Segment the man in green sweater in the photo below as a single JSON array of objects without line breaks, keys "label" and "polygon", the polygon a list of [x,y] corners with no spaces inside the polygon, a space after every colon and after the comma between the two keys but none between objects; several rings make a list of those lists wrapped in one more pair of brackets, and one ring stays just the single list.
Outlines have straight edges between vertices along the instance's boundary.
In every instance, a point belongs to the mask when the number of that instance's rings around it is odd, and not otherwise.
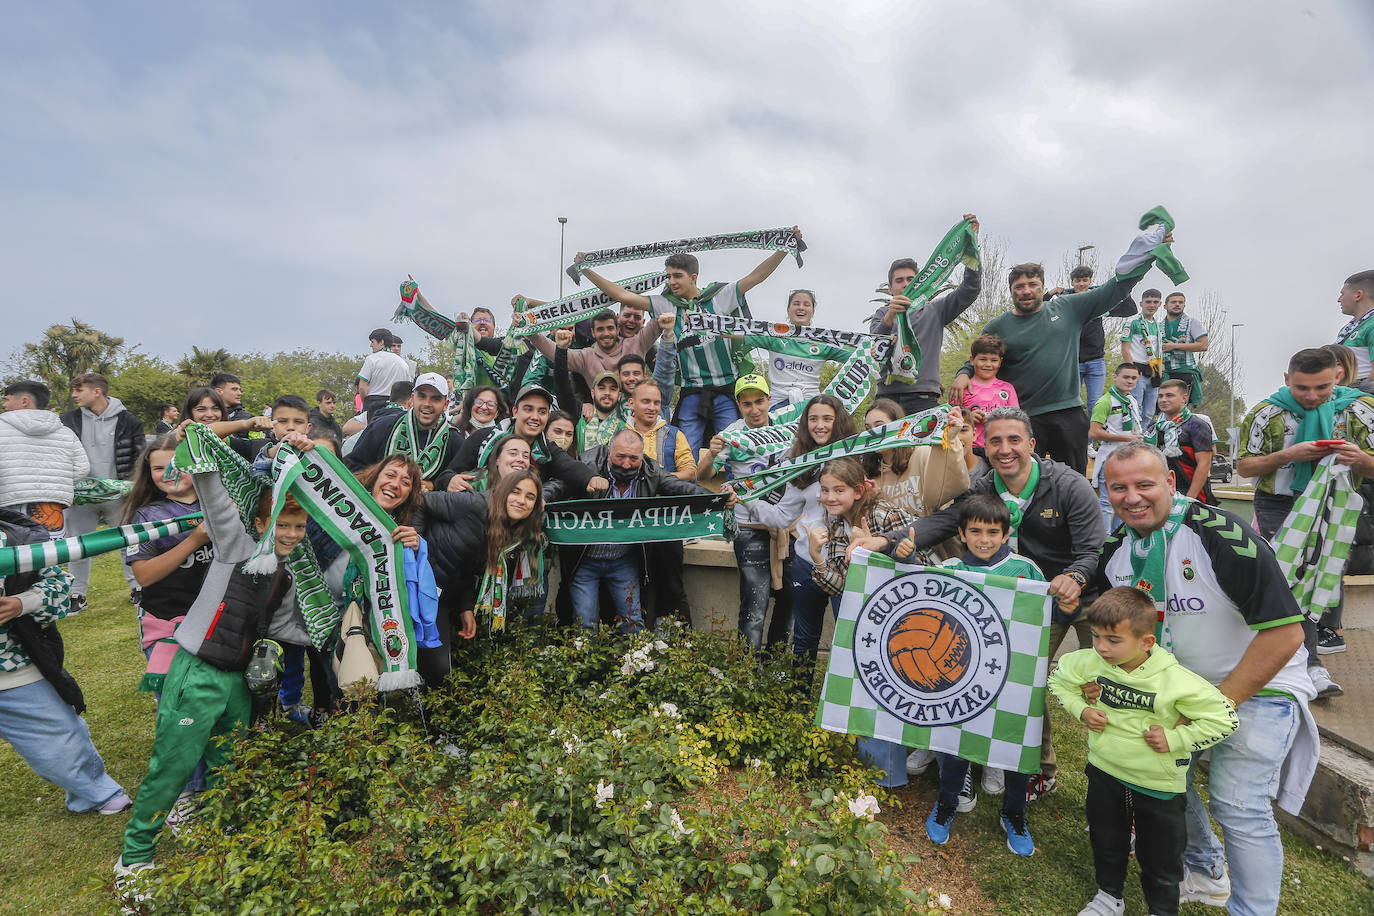
[{"label": "man in green sweater", "polygon": [[[1141,277],[1124,279],[1114,275],[1103,284],[1081,293],[1060,294],[1045,304],[1044,270],[1040,264],[1028,263],[1011,267],[1009,277],[1014,310],[991,320],[981,333],[1000,336],[1007,349],[998,377],[1015,387],[1023,409],[1032,417],[1037,454],[1050,457],[1082,473],[1086,472],[1089,420],[1082,403],[1078,373],[1079,341],[1084,323],[1107,314],[1127,297]],[[960,404],[973,372],[970,362],[963,364],[950,387],[949,402]]]}]

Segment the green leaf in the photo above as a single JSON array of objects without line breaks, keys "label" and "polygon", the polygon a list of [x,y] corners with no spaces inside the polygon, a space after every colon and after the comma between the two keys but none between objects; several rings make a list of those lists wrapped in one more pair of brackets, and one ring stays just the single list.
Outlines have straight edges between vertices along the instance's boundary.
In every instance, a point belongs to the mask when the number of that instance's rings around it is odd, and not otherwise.
[{"label": "green leaf", "polygon": [[813,863],[818,873],[822,875],[827,875],[833,872],[836,864],[834,858],[826,854],[822,854],[815,859]]}]

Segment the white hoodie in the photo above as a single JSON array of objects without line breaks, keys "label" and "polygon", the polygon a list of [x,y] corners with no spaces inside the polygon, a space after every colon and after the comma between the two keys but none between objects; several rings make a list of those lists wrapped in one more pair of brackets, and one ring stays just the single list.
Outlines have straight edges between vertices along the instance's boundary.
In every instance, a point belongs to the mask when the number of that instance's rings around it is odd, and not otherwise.
[{"label": "white hoodie", "polygon": [[58,415],[47,410],[26,409],[7,411],[0,415],[0,507],[37,502],[54,502],[66,507],[72,504],[74,482],[88,476],[90,468],[86,452],[77,436],[60,422]]}]

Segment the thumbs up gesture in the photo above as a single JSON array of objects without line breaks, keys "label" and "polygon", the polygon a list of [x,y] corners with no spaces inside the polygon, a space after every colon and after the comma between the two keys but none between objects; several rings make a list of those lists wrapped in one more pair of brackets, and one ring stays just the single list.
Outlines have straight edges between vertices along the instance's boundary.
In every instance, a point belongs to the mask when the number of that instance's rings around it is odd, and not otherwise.
[{"label": "thumbs up gesture", "polygon": [[904,560],[910,557],[913,553],[915,549],[914,538],[914,526],[908,529],[908,535],[901,540],[895,549],[895,554],[898,559]]}]

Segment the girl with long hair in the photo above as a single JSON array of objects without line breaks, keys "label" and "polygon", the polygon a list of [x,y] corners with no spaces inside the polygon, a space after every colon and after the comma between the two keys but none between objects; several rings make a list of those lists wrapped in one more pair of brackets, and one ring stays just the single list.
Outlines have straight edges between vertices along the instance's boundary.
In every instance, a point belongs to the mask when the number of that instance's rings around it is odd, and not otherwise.
[{"label": "girl with long hair", "polygon": [[217,436],[226,440],[235,451],[247,460],[252,461],[257,453],[247,436],[250,431],[267,431],[272,429],[271,419],[257,415],[239,420],[226,420],[228,409],[219,392],[209,386],[195,388],[189,393],[182,412],[183,425],[189,421],[208,425]]},{"label": "girl with long hair", "polygon": [[[820,503],[820,484],[816,472],[810,471],[797,477],[786,486],[781,500],[774,506],[761,499],[752,504],[760,522],[771,527],[788,529],[797,524],[797,536],[791,552],[790,577],[793,601],[793,652],[803,660],[808,671],[816,658],[827,601],[837,610],[838,600],[821,589],[814,581],[809,532],[820,527],[824,510]],[[794,441],[788,457],[799,457],[820,447],[858,434],[855,423],[843,404],[834,396],[821,394],[808,401],[802,413]]]},{"label": "girl with long hair", "polygon": [[459,441],[478,430],[492,427],[510,415],[510,408],[504,393],[494,386],[478,386],[469,390],[464,397],[460,408],[452,424],[455,432],[460,434]]},{"label": "girl with long hair", "polygon": [[842,594],[849,564],[846,554],[854,530],[867,532],[895,530],[914,521],[911,515],[882,497],[858,459],[845,457],[832,460],[823,465],[819,474],[820,493],[819,501],[824,511],[823,524],[808,532],[814,583],[829,595]]},{"label": "girl with long hair", "polygon": [[[969,489],[970,480],[961,436],[952,447],[918,446],[889,449],[864,456],[865,470],[874,481],[879,495],[914,518],[921,518],[941,508]],[[879,397],[864,414],[864,429],[872,429],[901,419],[908,415],[896,401]],[[956,539],[952,538],[934,550],[940,559],[957,557],[961,552]],[[949,415],[948,425],[961,431],[964,425],[961,413],[954,409]]]}]

